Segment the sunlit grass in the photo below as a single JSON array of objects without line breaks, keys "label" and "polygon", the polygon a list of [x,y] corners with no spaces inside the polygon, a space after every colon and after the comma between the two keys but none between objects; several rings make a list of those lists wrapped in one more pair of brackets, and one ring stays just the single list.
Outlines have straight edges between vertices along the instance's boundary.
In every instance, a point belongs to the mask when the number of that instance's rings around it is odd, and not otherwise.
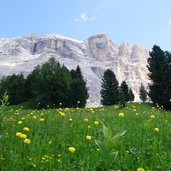
[{"label": "sunlit grass", "polygon": [[111,169],[115,170],[132,171],[142,168],[146,170],[156,171],[171,170],[171,143],[170,139],[171,135],[171,112],[164,111],[158,107],[153,107],[149,104],[141,104],[135,103],[133,104],[128,104],[127,108],[120,109],[116,106],[96,108],[96,109],[89,108],[81,109],[58,109],[36,110],[26,110],[19,106],[15,106],[9,107],[6,116],[3,121],[3,127],[0,134],[0,170],[5,171],[13,171],[32,170],[43,171],[47,170],[51,171],[55,170],[64,171],[84,171],[103,170],[101,159],[101,152],[94,140],[98,140],[103,141],[102,126],[104,124],[112,129],[114,135],[124,130],[127,130],[126,134],[116,142],[115,149],[118,153],[117,157],[114,161]]}]

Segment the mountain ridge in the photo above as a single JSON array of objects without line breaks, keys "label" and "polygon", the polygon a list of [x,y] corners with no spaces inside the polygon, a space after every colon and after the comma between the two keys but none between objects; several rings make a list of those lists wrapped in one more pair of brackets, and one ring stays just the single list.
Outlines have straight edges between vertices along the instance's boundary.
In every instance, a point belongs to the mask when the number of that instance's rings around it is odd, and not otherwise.
[{"label": "mountain ridge", "polygon": [[109,35],[102,33],[91,36],[85,40],[78,40],[63,36],[58,34],[53,33],[43,36],[39,36],[34,34],[16,37],[11,39],[9,38],[4,39],[0,39],[0,77],[11,74],[15,73],[17,74],[21,72],[26,75],[33,70],[36,65],[41,64],[47,61],[50,57],[54,57],[62,64],[66,65],[70,69],[75,69],[78,64],[82,71],[85,80],[86,80],[89,93],[90,97],[88,100],[87,104],[93,106],[98,106],[100,103],[100,97],[101,81],[103,74],[106,69],[110,69],[114,71],[119,82],[125,80],[132,89],[136,96],[136,101],[138,101],[138,92],[141,81],[146,87],[149,81],[147,74],[148,74],[147,66],[147,60],[149,56],[149,52],[140,44],[131,45],[127,43],[118,44],[113,42]]}]

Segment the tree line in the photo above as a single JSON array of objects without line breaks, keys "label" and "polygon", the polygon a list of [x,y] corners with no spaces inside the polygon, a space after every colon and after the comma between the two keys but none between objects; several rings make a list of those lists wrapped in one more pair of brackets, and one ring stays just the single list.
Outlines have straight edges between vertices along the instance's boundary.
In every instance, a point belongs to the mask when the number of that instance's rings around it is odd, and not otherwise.
[{"label": "tree line", "polygon": [[[171,109],[171,53],[167,51],[163,51],[159,46],[155,45],[154,45],[151,52],[149,52],[150,57],[148,59],[148,63],[147,67],[149,71],[148,75],[151,81],[151,82],[148,86],[148,92],[145,88],[143,84],[141,84],[139,92],[140,100],[144,102],[148,99],[147,98],[148,95],[152,102],[158,106],[162,107],[166,109]],[[128,86],[127,86],[125,81],[124,80],[119,88],[118,83],[118,81],[117,81],[114,73],[110,70],[106,70],[103,77],[102,82],[102,86],[101,95],[102,99],[101,101],[103,105],[113,105],[119,103],[125,107],[125,103],[129,101],[133,101],[133,97],[131,89],[128,89]]]},{"label": "tree line", "polygon": [[[6,91],[9,96],[9,104],[18,104],[27,101],[30,108],[44,108],[48,106],[52,108],[55,107],[84,107],[88,98],[88,92],[86,87],[86,83],[83,78],[80,67],[79,66],[74,70],[69,71],[64,65],[60,65],[54,58],[50,58],[45,64],[39,65],[25,78],[22,73],[18,75],[14,74],[10,76],[4,77],[0,80],[0,97],[2,97]],[[145,102],[148,96],[154,104],[161,106],[166,109],[171,109],[171,53],[167,51],[164,52],[158,45],[154,45],[151,52],[149,52],[148,65],[147,67],[149,71],[148,75],[151,81],[151,82],[148,86],[148,92],[145,88],[143,84],[141,84],[139,94],[141,101]],[[104,73],[102,80],[101,91],[101,105],[110,105],[119,104],[124,107],[126,103],[134,101],[134,95],[131,89],[124,80],[120,86],[113,71],[107,69]]]},{"label": "tree line", "polygon": [[129,88],[125,81],[122,82],[120,86],[119,87],[119,83],[113,71],[109,69],[107,69],[104,73],[104,75],[102,79],[102,83],[101,88],[102,88],[100,94],[101,92],[101,101],[102,105],[107,105],[105,106],[119,104],[124,107],[126,103],[130,101],[134,101],[134,95],[131,89],[132,88]]},{"label": "tree line", "polygon": [[84,107],[86,103],[86,99],[88,98],[88,94],[86,86],[86,83],[83,78],[81,70],[79,66],[74,70],[69,71],[64,65],[62,65],[53,58],[50,58],[45,64],[39,65],[25,78],[22,73],[18,75],[14,74],[6,77],[3,77],[0,82],[0,96],[2,97],[6,90],[9,97],[9,104],[14,105],[19,104],[23,102],[27,102],[28,107],[33,108],[44,108],[48,107],[52,108],[57,107]]}]

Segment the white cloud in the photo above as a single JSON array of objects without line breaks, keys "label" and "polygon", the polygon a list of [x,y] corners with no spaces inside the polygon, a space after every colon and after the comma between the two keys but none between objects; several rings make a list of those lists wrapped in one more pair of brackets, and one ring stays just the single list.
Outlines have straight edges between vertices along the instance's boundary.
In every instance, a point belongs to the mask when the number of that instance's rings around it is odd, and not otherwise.
[{"label": "white cloud", "polygon": [[96,20],[96,16],[89,17],[86,13],[82,13],[79,17],[80,18],[76,18],[75,21],[75,22],[86,23],[91,22],[95,20]]}]

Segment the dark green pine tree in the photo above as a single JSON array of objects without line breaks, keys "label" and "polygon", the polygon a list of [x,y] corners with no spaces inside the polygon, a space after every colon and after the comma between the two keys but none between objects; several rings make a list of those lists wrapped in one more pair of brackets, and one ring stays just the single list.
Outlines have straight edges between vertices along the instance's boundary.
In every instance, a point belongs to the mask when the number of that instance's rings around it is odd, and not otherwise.
[{"label": "dark green pine tree", "polygon": [[119,88],[119,103],[121,107],[125,107],[126,103],[125,96],[124,97],[124,93],[121,88],[120,90]]},{"label": "dark green pine tree", "polygon": [[157,103],[161,106],[162,106],[164,102],[166,97],[165,96],[167,93],[167,83],[166,79],[167,67],[167,62],[166,57],[164,52],[159,46],[155,45],[154,45],[151,52],[150,53],[149,52],[150,56],[148,60],[148,67],[147,65],[149,72],[149,77],[153,83],[149,84],[149,96],[153,102],[153,103]]},{"label": "dark green pine tree", "polygon": [[129,95],[129,90],[128,86],[124,80],[121,84],[120,88],[124,94],[125,100],[125,102],[128,102],[130,100]]},{"label": "dark green pine tree", "polygon": [[101,101],[102,105],[113,105],[118,103],[119,101],[119,91],[118,82],[114,73],[109,69],[108,69],[104,72],[104,76],[103,76],[101,88],[102,88],[100,94],[101,92]]},{"label": "dark green pine tree", "polygon": [[132,102],[133,102],[135,97],[133,93],[131,88],[129,88],[129,101]]},{"label": "dark green pine tree", "polygon": [[86,87],[86,83],[83,78],[83,76],[81,70],[79,66],[77,66],[76,70],[71,70],[70,72],[72,80],[71,87],[69,102],[70,100],[70,106],[73,107],[85,107],[86,103],[86,101],[88,98],[88,92]]},{"label": "dark green pine tree", "polygon": [[27,89],[29,89],[30,88],[31,94],[27,93],[29,94],[27,95],[31,97],[30,106],[33,108],[37,107],[41,108],[45,108],[48,106],[52,108],[53,107],[68,107],[68,103],[71,85],[71,78],[69,70],[64,66],[61,66],[54,58],[50,58],[47,62],[40,66],[37,66],[32,73],[28,77],[28,82],[30,82],[30,87],[28,85]]},{"label": "dark green pine tree", "polygon": [[144,102],[147,100],[147,91],[146,91],[144,86],[141,82],[141,84],[139,92],[140,100]]},{"label": "dark green pine tree", "polygon": [[14,73],[13,75],[2,78],[0,82],[0,94],[1,98],[2,96],[7,90],[7,94],[9,95],[9,102],[11,105],[16,104],[18,104],[26,100],[27,99],[25,95],[25,79],[23,75],[24,74],[15,75]]},{"label": "dark green pine tree", "polygon": [[166,51],[165,54],[167,62],[167,66],[166,79],[166,87],[164,92],[164,96],[165,98],[163,102],[163,106],[167,109],[171,109],[171,53]]}]

